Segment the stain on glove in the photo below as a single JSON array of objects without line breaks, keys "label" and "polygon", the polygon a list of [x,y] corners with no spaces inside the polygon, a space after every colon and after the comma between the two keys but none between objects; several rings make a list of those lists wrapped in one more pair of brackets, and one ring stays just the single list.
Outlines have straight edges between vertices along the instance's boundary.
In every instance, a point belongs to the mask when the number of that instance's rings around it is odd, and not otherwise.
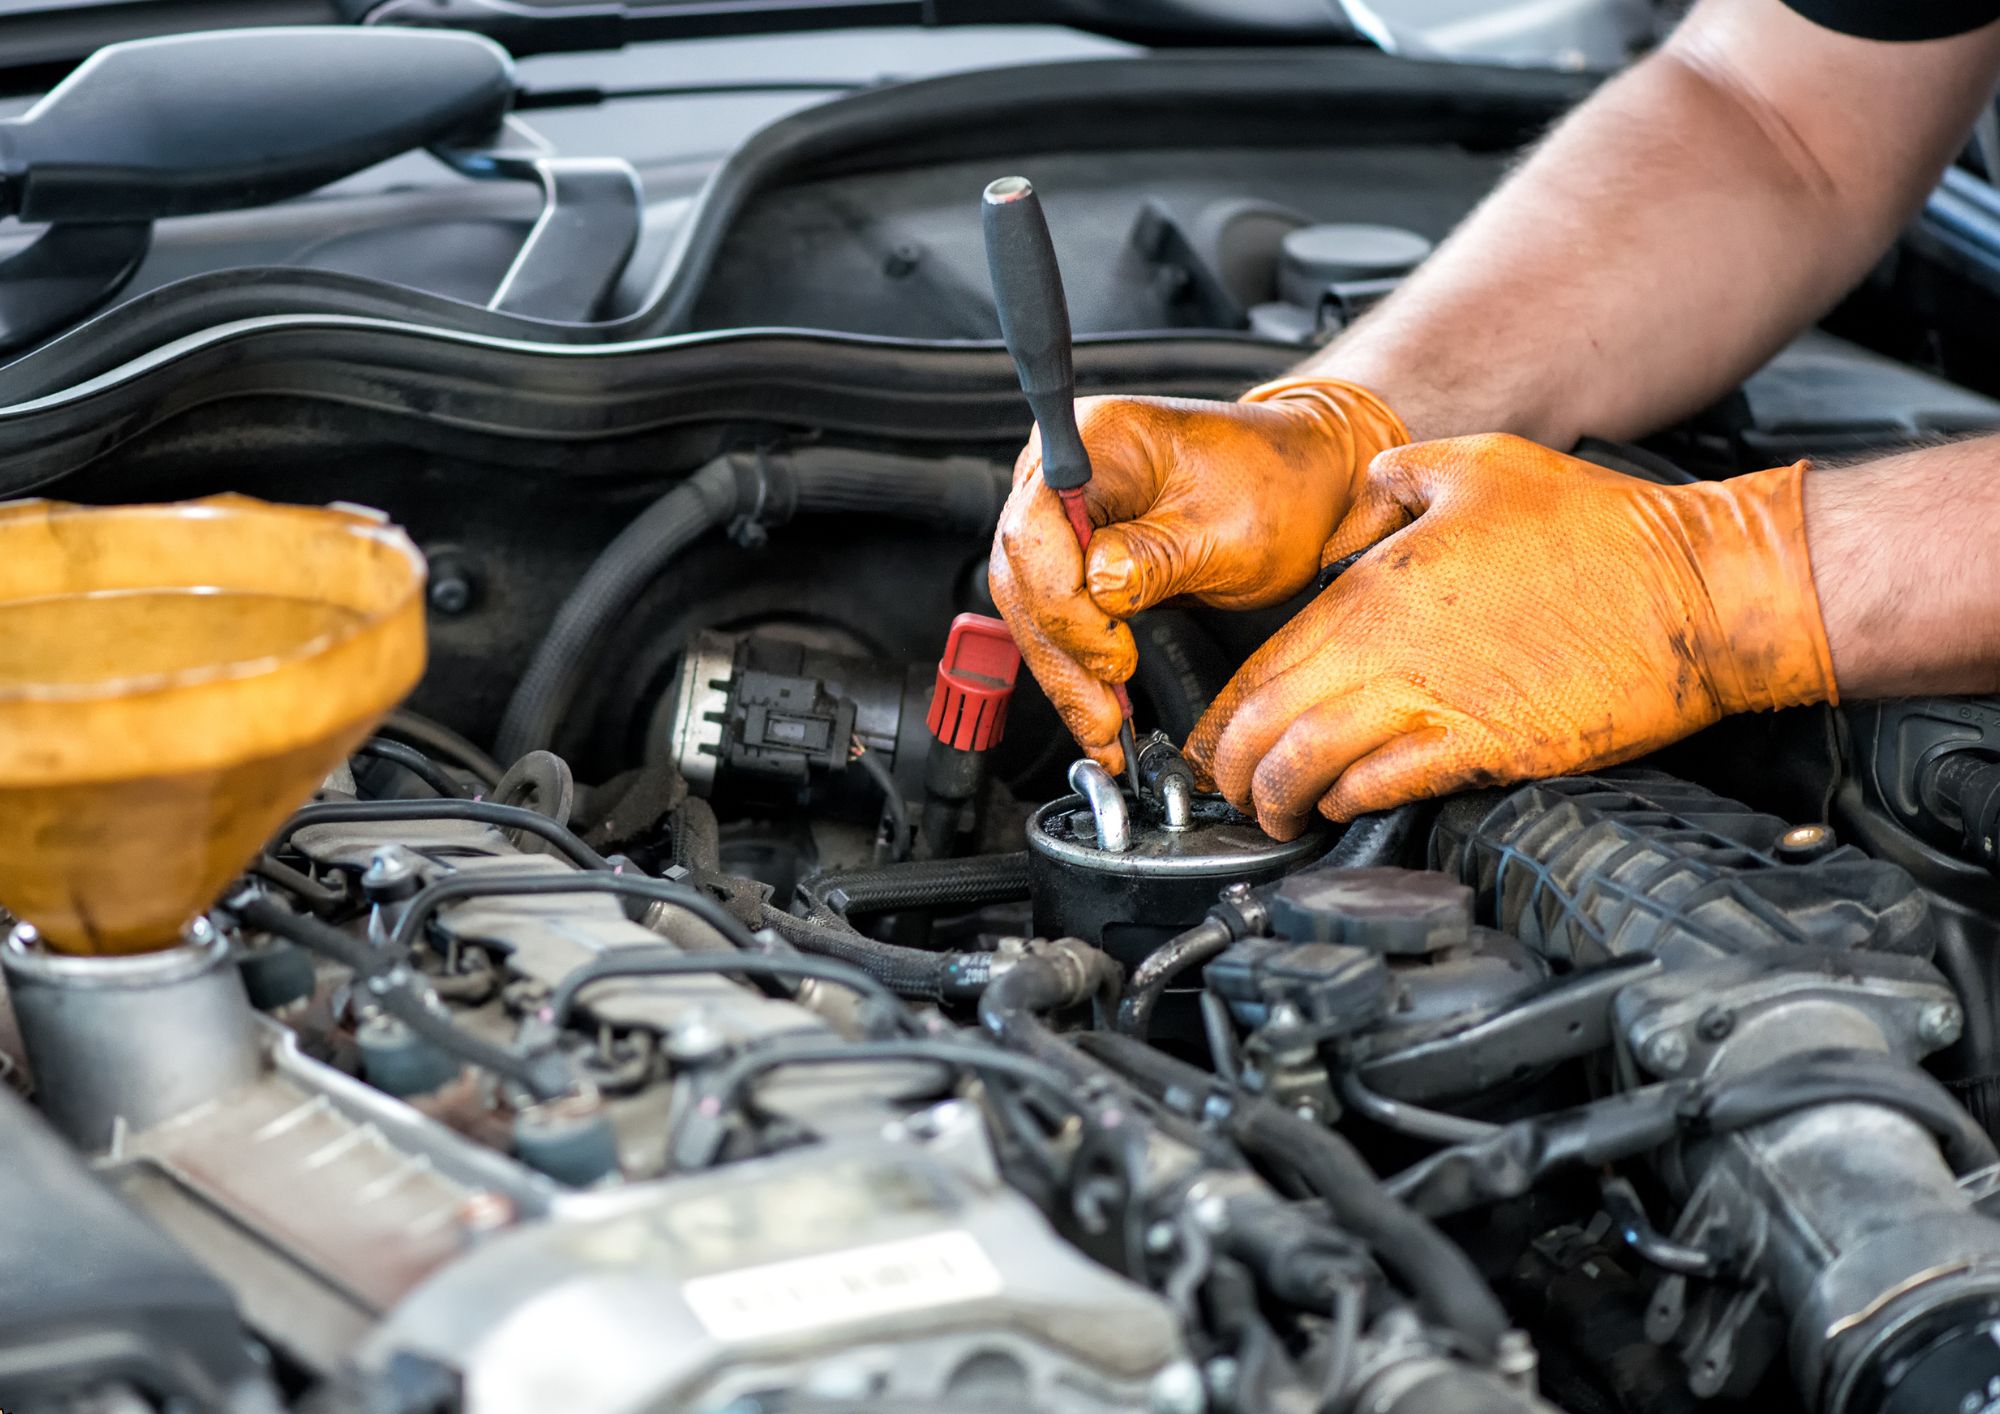
[{"label": "stain on glove", "polygon": [[1377,452],[1408,439],[1401,421],[1367,390],[1332,380],[1293,379],[1260,387],[1237,403],[1145,398],[1089,398],[1077,402],[1078,425],[1094,466],[1086,497],[1094,533],[1086,561],[1056,495],[1042,482],[1039,433],[1017,459],[1013,490],[999,522],[990,563],[991,591],[1033,673],[1084,750],[1113,773],[1124,767],[1116,739],[1121,717],[1109,685],[1126,681],[1136,668],[1136,647],[1126,619],[1164,600],[1185,597],[1220,608],[1245,609],[1279,603],[1309,584],[1320,568],[1320,549],[1347,510],[1362,470]]},{"label": "stain on glove", "polygon": [[1831,659],[1806,546],[1801,486],[1806,463],[1714,483],[1663,487],[1608,471],[1511,436],[1478,436],[1401,447],[1376,458],[1322,558],[1329,564],[1374,546],[1246,663],[1194,731],[1187,754],[1222,793],[1278,838],[1296,837],[1315,808],[1336,821],[1457,790],[1602,768],[1649,752],[1732,713],[1838,700]]}]

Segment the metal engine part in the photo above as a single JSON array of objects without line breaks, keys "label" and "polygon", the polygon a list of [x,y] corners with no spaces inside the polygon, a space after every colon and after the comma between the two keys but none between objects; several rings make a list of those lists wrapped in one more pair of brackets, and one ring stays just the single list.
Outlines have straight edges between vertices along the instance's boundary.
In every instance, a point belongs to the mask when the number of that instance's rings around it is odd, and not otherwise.
[{"label": "metal engine part", "polygon": [[[776,998],[725,974],[606,977],[577,998],[591,1027],[658,1036],[664,1071],[595,1096],[619,1138],[622,1181],[600,1189],[570,1187],[525,1164],[522,1138],[496,1128],[476,1074],[453,1064],[409,1094],[373,1072],[369,1042],[383,1016],[363,1009],[356,1033],[369,1083],[315,1057],[342,992],[284,1000],[282,1020],[254,1015],[217,936],[200,947],[133,960],[164,986],[141,1026],[123,1012],[49,1006],[41,992],[65,967],[16,947],[8,964],[32,1050],[76,1064],[51,1093],[90,1101],[58,1108],[106,1152],[99,1173],[224,1282],[251,1330],[296,1366],[327,1378],[398,1381],[410,1355],[433,1356],[480,1410],[720,1408],[736,1397],[778,1388],[858,1395],[1032,1399],[1038,1409],[1091,1411],[1141,1407],[1153,1380],[1185,1363],[1180,1323],[1159,1296],[1090,1262],[999,1179],[980,1119],[962,1104],[933,1105],[938,1069],[906,1062],[784,1069],[758,1084],[757,1112],[811,1143],[796,1154],[686,1174],[664,1174],[661,1138],[723,1060],[770,1044],[832,1044],[854,1031],[854,1000],[837,987]],[[695,956],[720,944],[710,928],[671,908],[632,918],[614,895],[561,893],[465,896],[442,903],[425,929],[455,1021],[498,1042],[514,1032],[498,993],[543,996],[581,967],[634,950]],[[561,854],[526,853],[502,829],[472,821],[413,817],[307,824],[288,840],[323,879],[348,879],[371,899],[366,926],[379,945],[431,882],[563,879],[577,869]],[[227,1076],[214,1074],[205,1034],[248,1042]],[[196,1006],[174,1005],[182,973],[216,993]],[[89,975],[86,1001],[124,976],[116,968]]]},{"label": "metal engine part", "polygon": [[[1824,828],[1798,830],[1683,782],[1637,772],[1625,778],[1564,780],[1454,803],[1433,840],[1433,857],[1477,889],[1492,921],[1552,959],[1586,968],[1656,956],[1662,969],[1622,987],[1613,1006],[1627,1080],[1698,1078],[1721,1086],[1788,1061],[1807,1069],[1823,1055],[1875,1056],[1904,1069],[1956,1038],[1963,1020],[1955,994],[1927,960],[1931,940],[1925,895],[1902,870],[1838,844]],[[1678,1146],[1661,1161],[1661,1178],[1685,1199],[1673,1240],[1687,1250],[1716,1252],[1724,1274],[1666,1276],[1648,1313],[1649,1337],[1680,1350],[1698,1396],[1747,1392],[1779,1349],[1788,1347],[1802,1396],[1824,1414],[1984,1408],[1990,1381],[2000,1380],[2000,1346],[1987,1339],[2000,1293],[2000,1227],[1946,1162],[1935,1135],[1906,1110],[1861,1095],[1823,1099],[1726,1137]]]},{"label": "metal engine part", "polygon": [[[854,1140],[578,1202],[561,1221],[524,1227],[490,1241],[416,1290],[371,1339],[365,1359],[380,1366],[395,1354],[425,1354],[461,1370],[471,1407],[503,1414],[560,1408],[584,1414],[616,1414],[666,1408],[716,1414],[777,1390],[835,1400],[947,1406],[959,1401],[1064,1414],[1142,1408],[1151,1383],[1186,1360],[1174,1316],[1161,1300],[1089,1261],[1055,1235],[1027,1201],[963,1166],[973,1133],[929,1148],[893,1140]],[[945,1126],[965,1123],[946,1106]]]},{"label": "metal engine part", "polygon": [[912,797],[921,797],[921,769],[931,739],[924,722],[935,671],[922,663],[899,669],[862,656],[824,651],[769,632],[738,634],[698,633],[683,654],[677,685],[656,716],[656,729],[667,756],[696,791],[720,802],[793,807],[810,799],[817,808],[871,820],[880,806],[879,787],[849,765],[853,743],[880,754]]},{"label": "metal engine part", "polygon": [[229,959],[227,943],[203,918],[191,927],[188,941],[179,947],[121,957],[71,957],[43,950],[25,924],[13,930],[0,946],[0,964],[42,1111],[63,1135],[87,1153],[102,1152],[124,1133],[135,1132],[236,1092],[259,1073],[258,1045],[242,979]]},{"label": "metal engine part", "polygon": [[1324,849],[1324,834],[1313,828],[1289,843],[1274,841],[1218,797],[1197,797],[1183,807],[1176,782],[1158,798],[1131,799],[1100,767],[1083,761],[1072,770],[1071,781],[1082,793],[1057,799],[1035,811],[1027,827],[1035,929],[1043,937],[1074,936],[1096,943],[1127,966],[1137,964],[1154,946],[1200,921],[1224,887],[1237,883],[1263,885],[1310,861]]}]

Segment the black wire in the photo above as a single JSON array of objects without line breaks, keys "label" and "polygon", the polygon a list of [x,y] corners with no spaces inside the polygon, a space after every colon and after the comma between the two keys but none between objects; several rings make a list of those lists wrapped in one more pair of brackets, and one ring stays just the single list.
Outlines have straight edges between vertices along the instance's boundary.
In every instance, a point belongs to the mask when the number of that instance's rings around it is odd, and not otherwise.
[{"label": "black wire", "polygon": [[1463,1250],[1418,1213],[1395,1198],[1346,1138],[1262,1098],[1229,1089],[1207,1072],[1119,1033],[1097,1032],[1080,1037],[1081,1048],[1172,1108],[1186,1114],[1207,1115],[1214,1101],[1222,1101],[1219,1122],[1244,1150],[1267,1166],[1290,1168],[1327,1207],[1336,1225],[1365,1243],[1417,1298],[1431,1318],[1465,1336],[1487,1352],[1510,1323],[1504,1309]]},{"label": "black wire", "polygon": [[1342,1099],[1353,1109],[1385,1128],[1424,1141],[1452,1145],[1489,1139],[1503,1131],[1503,1125],[1430,1109],[1387,1097],[1368,1088],[1357,1070],[1348,1068],[1339,1078],[1339,1091]]},{"label": "black wire", "polygon": [[662,948],[624,948],[570,971],[551,993],[543,1012],[549,1024],[559,1029],[565,1025],[581,991],[599,982],[625,977],[735,974],[752,977],[827,981],[845,986],[865,998],[883,1003],[895,1016],[909,1015],[893,992],[861,970],[829,959],[800,956],[689,954],[672,951]]},{"label": "black wire", "polygon": [[1206,1040],[1210,1050],[1212,1066],[1219,1079],[1232,1086],[1240,1083],[1240,1057],[1232,1019],[1226,1001],[1215,992],[1203,990],[1199,1002]]},{"label": "black wire", "polygon": [[377,729],[378,734],[405,738],[434,757],[444,757],[470,774],[488,789],[497,785],[505,773],[494,759],[467,738],[440,723],[406,708],[398,708],[391,711]]},{"label": "black wire", "polygon": [[431,820],[471,821],[527,831],[553,844],[562,854],[583,869],[610,872],[612,865],[566,827],[532,809],[471,800],[425,800],[417,801],[324,802],[308,805],[293,813],[267,847],[275,853],[299,830],[322,824],[409,822]]},{"label": "black wire", "polygon": [[249,872],[281,887],[305,900],[317,908],[331,908],[349,901],[346,892],[322,884],[307,874],[266,853],[253,860],[249,867]]},{"label": "black wire", "polygon": [[445,771],[421,751],[404,743],[378,737],[363,742],[353,754],[387,761],[401,767],[419,778],[441,798],[452,799],[464,798],[465,792]]},{"label": "black wire", "polygon": [[799,1044],[782,1042],[742,1053],[722,1068],[700,1101],[683,1114],[669,1135],[667,1149],[670,1164],[683,1151],[688,1114],[699,1113],[709,1117],[731,1114],[740,1107],[746,1090],[774,1070],[797,1065],[867,1064],[903,1062],[933,1063],[1030,1081],[1055,1098],[1068,1111],[1082,1113],[1069,1080],[1061,1072],[1034,1059],[987,1046],[930,1038],[899,1040]]},{"label": "black wire", "polygon": [[687,885],[637,874],[588,872],[515,876],[489,876],[482,871],[451,874],[430,884],[410,898],[389,942],[391,954],[405,957],[431,919],[445,904],[479,897],[530,896],[594,893],[646,899],[679,907],[721,933],[735,947],[756,955],[760,947],[750,930],[714,900]]},{"label": "black wire", "polygon": [[891,854],[892,860],[901,861],[907,854],[912,837],[907,804],[888,769],[875,753],[863,747],[854,760],[882,792],[895,834]]},{"label": "black wire", "polygon": [[1852,1051],[1826,1051],[1797,1054],[1759,1071],[1729,1077],[1720,1082],[1702,1106],[1700,1117],[1710,1133],[1729,1133],[1818,1106],[1849,1103],[1877,1105],[1900,1113],[1926,1127],[1941,1144],[1947,1163],[1962,1176],[2000,1163],[1995,1144],[1968,1111],[1927,1071],[1879,1053]]},{"label": "black wire", "polygon": [[922,1039],[775,1045],[742,1053],[720,1072],[710,1093],[724,1111],[736,1108],[744,1091],[773,1070],[798,1065],[879,1063],[904,1061],[937,1063],[1032,1082],[1057,1098],[1066,1110],[1080,1112],[1071,1080],[1059,1070],[1036,1059],[994,1047],[941,1039]]}]

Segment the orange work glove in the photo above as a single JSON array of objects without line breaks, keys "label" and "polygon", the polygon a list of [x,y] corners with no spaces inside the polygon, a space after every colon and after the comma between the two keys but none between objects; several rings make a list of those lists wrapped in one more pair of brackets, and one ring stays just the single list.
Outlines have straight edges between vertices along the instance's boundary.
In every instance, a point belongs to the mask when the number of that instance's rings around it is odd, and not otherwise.
[{"label": "orange work glove", "polygon": [[1346,512],[1362,471],[1378,451],[1408,440],[1402,422],[1371,393],[1335,380],[1294,379],[1263,386],[1236,403],[1144,398],[1089,398],[1077,403],[1078,423],[1094,469],[1085,494],[1094,531],[1086,562],[1059,500],[1042,482],[1039,431],[1017,460],[1012,493],[1000,519],[990,563],[990,588],[1031,670],[1084,750],[1114,774],[1124,766],[1116,739],[1121,717],[1109,685],[1127,680],[1136,667],[1136,646],[1125,619],[1163,600],[1185,595],[1218,608],[1247,609],[1278,603],[1308,585],[1320,568],[1320,549]]},{"label": "orange work glove", "polygon": [[1805,542],[1801,488],[1805,463],[1716,483],[1663,487],[1610,472],[1511,436],[1479,436],[1408,446],[1376,458],[1353,508],[1323,551],[1328,564],[1375,545],[1251,658],[1197,726],[1187,751],[1225,796],[1281,839],[1298,835],[1314,807],[1336,820],[1463,788],[1584,771],[1629,760],[1733,713],[1838,699],[1829,649]]}]

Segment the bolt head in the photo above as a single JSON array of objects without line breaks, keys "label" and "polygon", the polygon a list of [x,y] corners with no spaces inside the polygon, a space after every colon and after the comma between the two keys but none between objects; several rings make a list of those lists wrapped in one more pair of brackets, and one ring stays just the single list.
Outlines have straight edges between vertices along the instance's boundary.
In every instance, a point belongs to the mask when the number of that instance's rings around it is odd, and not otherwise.
[{"label": "bolt head", "polygon": [[1775,852],[1780,860],[1789,863],[1805,863],[1831,852],[1838,844],[1838,839],[1830,828],[1823,824],[1805,824],[1792,827],[1783,832],[1778,840]]},{"label": "bolt head", "polygon": [[671,1028],[666,1038],[664,1049],[669,1060],[682,1065],[698,1064],[717,1056],[729,1046],[729,1037],[703,1013],[696,1011],[686,1016]]},{"label": "bolt head", "polygon": [[1211,1398],[1217,1402],[1226,1405],[1233,1399],[1240,1371],[1238,1360],[1228,1356],[1216,1356],[1208,1361],[1205,1368],[1205,1377]]},{"label": "bolt head", "polygon": [[1734,1014],[1722,1006],[1708,1008],[1696,1021],[1696,1031],[1704,1041],[1718,1042],[1727,1038],[1733,1031],[1735,1020]]},{"label": "bolt head", "polygon": [[1677,1028],[1671,1028],[1658,1033],[1648,1040],[1644,1048],[1643,1058],[1648,1067],[1660,1074],[1670,1075],[1679,1073],[1689,1061],[1689,1046],[1686,1036]]},{"label": "bolt head", "polygon": [[1919,1037],[1925,1044],[1938,1047],[1948,1046],[1959,1039],[1963,1028],[1963,1012],[1955,1002],[1939,1001],[1925,1006],[1919,1015],[1918,1026]]},{"label": "bolt head", "polygon": [[1538,1367],[1538,1355],[1531,1341],[1525,1332],[1516,1329],[1503,1332],[1496,1345],[1496,1372],[1506,1379],[1517,1382],[1532,1376]]},{"label": "bolt head", "polygon": [[364,888],[378,889],[402,883],[411,878],[415,867],[411,858],[398,846],[384,846],[374,851],[364,872],[361,881]]},{"label": "bolt head", "polygon": [[453,615],[462,613],[469,607],[471,596],[470,586],[463,578],[445,578],[433,582],[429,588],[429,599],[431,607],[440,614]]},{"label": "bolt head", "polygon": [[1202,1414],[1207,1406],[1207,1390],[1201,1371],[1191,1361],[1178,1361],[1161,1369],[1152,1380],[1147,1393],[1148,1414]]},{"label": "bolt head", "polygon": [[1221,892],[1222,899],[1232,904],[1240,904],[1248,901],[1251,895],[1251,886],[1246,882],[1239,881],[1227,885]]}]

